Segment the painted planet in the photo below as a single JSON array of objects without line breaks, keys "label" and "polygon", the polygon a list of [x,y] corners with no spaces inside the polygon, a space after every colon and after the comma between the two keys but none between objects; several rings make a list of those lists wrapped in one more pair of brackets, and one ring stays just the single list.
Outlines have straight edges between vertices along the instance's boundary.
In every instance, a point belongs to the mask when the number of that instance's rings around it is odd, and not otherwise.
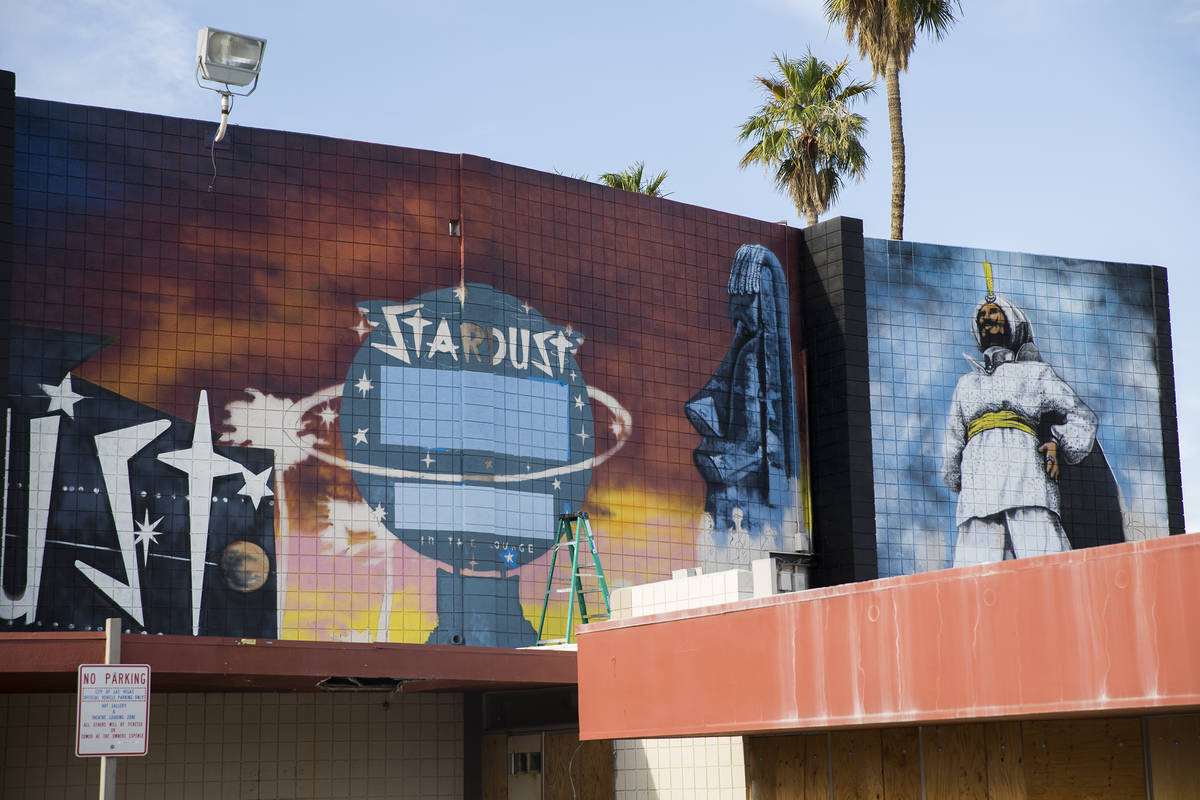
[{"label": "painted planet", "polygon": [[266,552],[259,545],[246,541],[237,541],[226,547],[221,556],[221,568],[226,585],[232,590],[245,593],[251,592],[259,589],[265,584],[270,571],[270,564]]}]

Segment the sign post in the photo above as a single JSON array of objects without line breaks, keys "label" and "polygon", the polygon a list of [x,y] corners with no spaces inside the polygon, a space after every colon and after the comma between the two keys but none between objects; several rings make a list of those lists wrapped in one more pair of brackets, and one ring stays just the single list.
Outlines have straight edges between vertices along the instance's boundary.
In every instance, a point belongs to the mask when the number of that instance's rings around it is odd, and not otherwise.
[{"label": "sign post", "polygon": [[76,739],[76,755],[80,757],[101,756],[99,800],[110,800],[116,797],[116,756],[133,756],[146,755],[148,748],[150,669],[148,665],[120,665],[120,619],[108,619],[106,625],[105,664],[80,665],[78,671],[78,697]]}]

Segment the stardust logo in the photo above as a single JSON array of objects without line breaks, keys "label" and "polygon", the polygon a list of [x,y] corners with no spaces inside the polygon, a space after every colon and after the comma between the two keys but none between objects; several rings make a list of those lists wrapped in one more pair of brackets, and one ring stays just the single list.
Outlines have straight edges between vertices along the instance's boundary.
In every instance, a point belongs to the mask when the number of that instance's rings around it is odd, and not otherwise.
[{"label": "stardust logo", "polygon": [[409,546],[459,569],[506,570],[535,558],[552,544],[557,514],[581,507],[596,460],[591,399],[599,399],[622,424],[612,426],[620,445],[628,435],[628,414],[607,395],[587,386],[574,357],[584,338],[569,327],[552,325],[528,304],[478,283],[426,293],[405,304],[375,301],[360,305],[369,332],[348,371],[341,398],[342,443],[361,494],[382,523]]}]

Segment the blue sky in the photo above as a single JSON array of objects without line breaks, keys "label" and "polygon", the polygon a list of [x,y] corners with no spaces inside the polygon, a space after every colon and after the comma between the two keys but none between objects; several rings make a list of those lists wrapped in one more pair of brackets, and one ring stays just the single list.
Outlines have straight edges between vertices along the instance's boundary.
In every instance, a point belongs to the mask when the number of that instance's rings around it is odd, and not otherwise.
[{"label": "blue sky", "polygon": [[[809,49],[826,60],[850,56],[857,76],[870,78],[870,69],[823,19],[819,0],[695,0],[691,2],[405,2],[289,3],[43,0],[8,4],[0,36],[0,67],[16,71],[18,95],[213,120],[218,120],[218,98],[197,88],[191,75],[197,29],[207,25],[268,38],[263,78],[254,96],[236,102],[231,123],[485,156],[528,167],[594,176],[642,159],[653,172],[666,168],[671,199],[764,219],[803,222],[760,170],[740,171],[736,127],[760,102],[751,78],[768,70],[773,52],[799,56]],[[906,238],[916,241],[1160,265],[1169,269],[1186,510],[1200,508],[1200,363],[1189,350],[1200,340],[1200,316],[1191,309],[1200,289],[1193,253],[1200,201],[1200,0],[1157,0],[1136,4],[1097,0],[967,0],[959,23],[942,43],[920,42],[902,82],[908,162]],[[870,120],[871,170],[863,183],[849,187],[831,213],[862,218],[867,236],[887,237],[890,178],[886,109],[882,86],[863,110]]]}]

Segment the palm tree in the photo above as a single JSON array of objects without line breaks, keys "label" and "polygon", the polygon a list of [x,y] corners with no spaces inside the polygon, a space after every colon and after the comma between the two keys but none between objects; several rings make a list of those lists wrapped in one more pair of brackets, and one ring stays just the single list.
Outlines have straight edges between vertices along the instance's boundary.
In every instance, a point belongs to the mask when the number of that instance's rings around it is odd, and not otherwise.
[{"label": "palm tree", "polygon": [[665,170],[653,177],[644,176],[644,164],[641,160],[622,171],[618,173],[606,173],[599,176],[599,181],[611,187],[644,194],[656,197],[666,197],[668,193],[661,192],[661,186],[668,174]]},{"label": "palm tree", "polygon": [[914,47],[918,31],[928,32],[936,39],[941,39],[955,20],[955,9],[961,10],[960,0],[825,0],[826,15],[832,24],[843,24],[848,42],[857,42],[861,56],[869,58],[875,79],[882,73],[885,80],[890,128],[892,159],[891,239],[902,239],[905,195],[905,156],[899,83],[899,72],[907,69],[909,55]]},{"label": "palm tree", "polygon": [[866,131],[866,119],[848,108],[857,100],[863,99],[873,91],[872,84],[861,82],[842,83],[849,78],[846,59],[833,67],[809,53],[804,58],[793,60],[775,54],[774,59],[779,73],[756,79],[765,91],[766,99],[761,108],[742,125],[738,141],[752,141],[752,146],[741,159],[740,167],[761,164],[773,171],[776,186],[787,194],[812,226],[836,199],[846,175],[859,180],[865,173],[867,154],[860,140]]}]

